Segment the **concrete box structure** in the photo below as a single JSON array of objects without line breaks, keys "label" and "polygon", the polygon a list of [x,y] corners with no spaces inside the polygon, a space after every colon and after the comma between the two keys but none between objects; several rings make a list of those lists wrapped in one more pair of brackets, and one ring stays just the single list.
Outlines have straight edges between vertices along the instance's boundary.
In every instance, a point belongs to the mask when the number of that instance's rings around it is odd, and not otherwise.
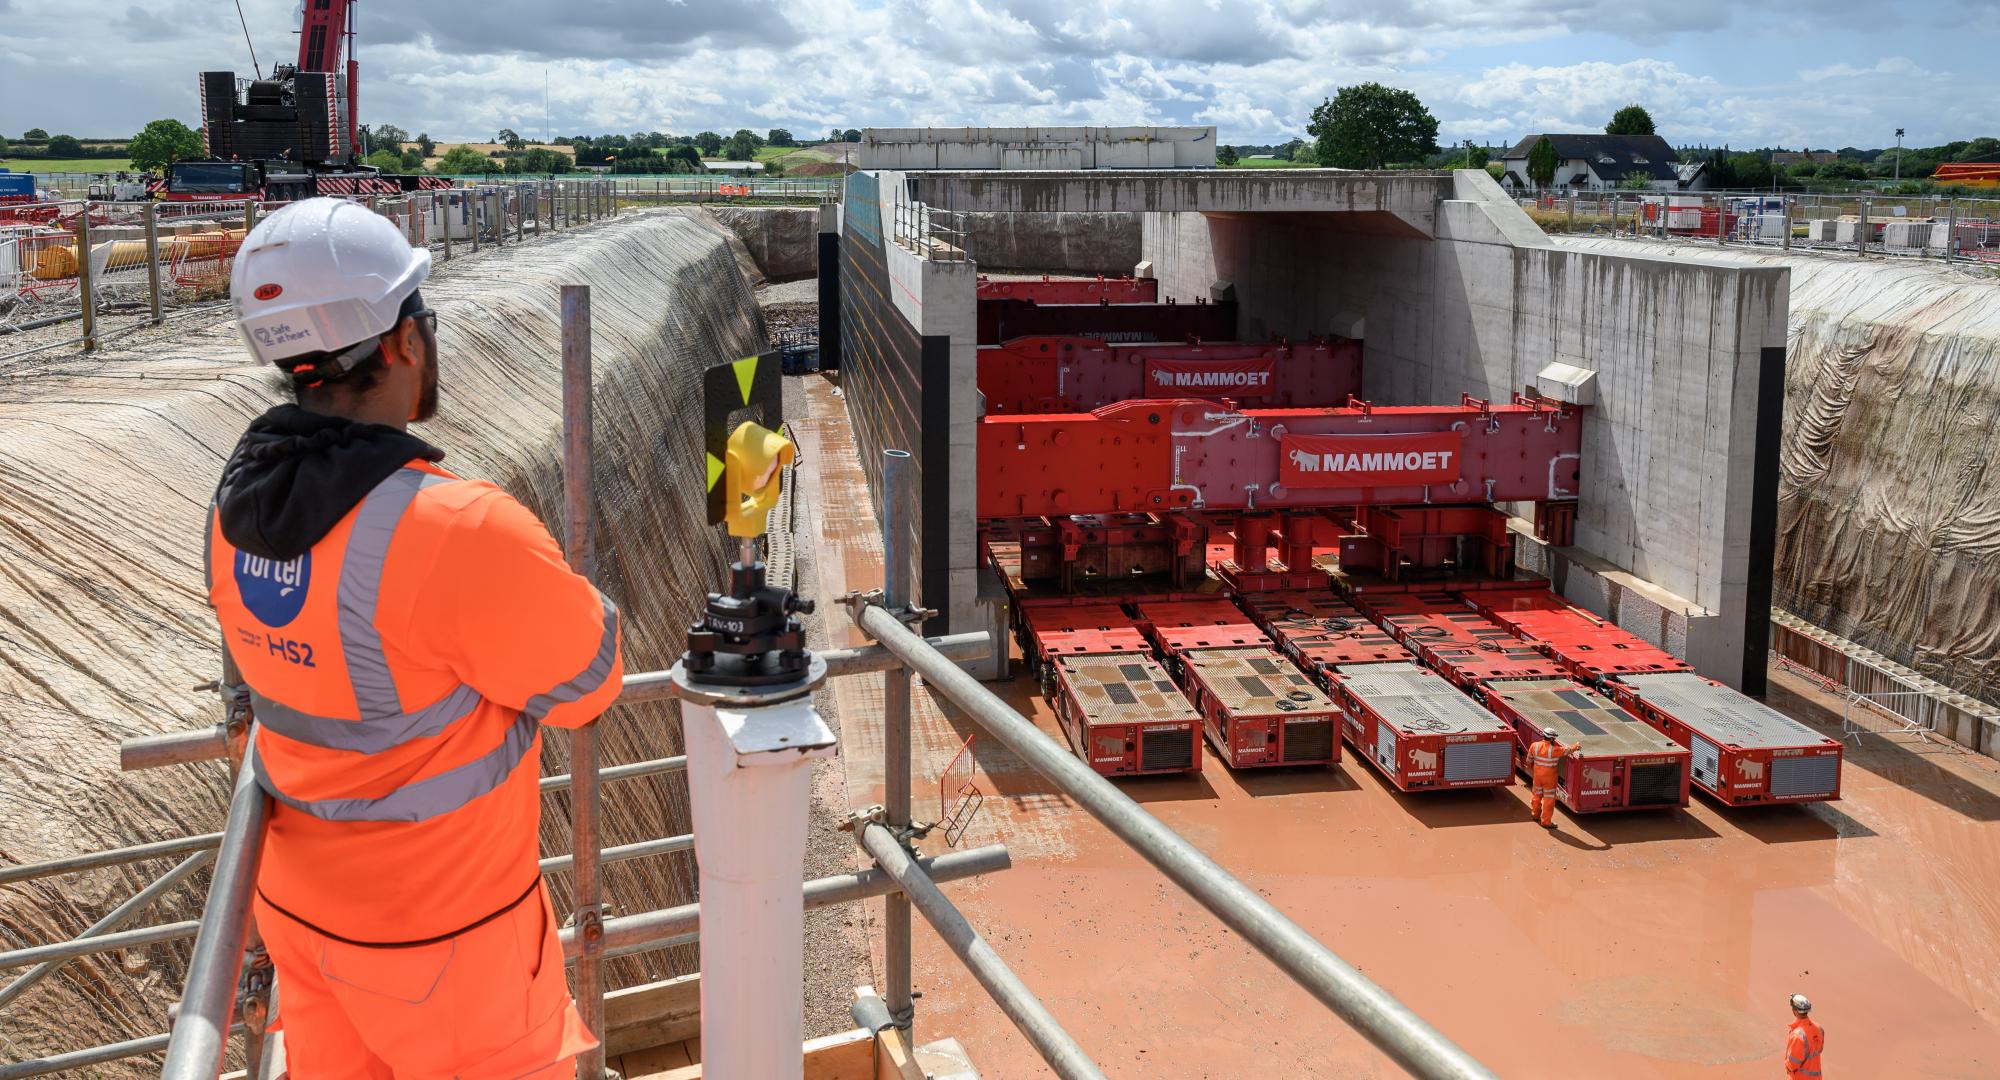
[{"label": "concrete box structure", "polygon": [[924,602],[942,612],[938,627],[975,624],[976,583],[976,266],[885,235],[895,205],[911,202],[982,214],[1143,213],[1142,253],[1165,295],[1235,300],[1239,341],[1334,334],[1363,341],[1364,396],[1380,405],[1456,404],[1462,394],[1505,402],[1554,361],[1594,373],[1592,403],[1583,409],[1580,490],[1573,546],[1553,548],[1517,534],[1516,559],[1546,574],[1565,598],[1684,658],[1702,672],[1751,693],[1761,693],[1767,650],[1789,283],[1788,269],[1573,250],[1556,245],[1483,173],[1296,171],[860,172],[848,178],[839,309],[843,344],[870,342],[866,365],[846,352],[857,435],[870,468],[886,438],[925,443]]},{"label": "concrete box structure", "polygon": [[1111,169],[1159,169],[1213,167],[1216,155],[1215,127],[1021,127],[1011,128],[864,128],[856,162],[861,170],[984,169],[1032,171]]}]

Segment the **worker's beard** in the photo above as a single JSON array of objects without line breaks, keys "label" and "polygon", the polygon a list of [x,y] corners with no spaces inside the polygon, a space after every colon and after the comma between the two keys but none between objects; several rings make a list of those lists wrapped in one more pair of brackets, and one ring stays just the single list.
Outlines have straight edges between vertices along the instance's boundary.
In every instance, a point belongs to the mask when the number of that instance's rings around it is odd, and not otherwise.
[{"label": "worker's beard", "polygon": [[411,422],[423,422],[432,419],[437,412],[439,395],[438,382],[438,364],[435,345],[433,343],[428,361],[424,367],[419,397],[413,408],[410,418]]}]

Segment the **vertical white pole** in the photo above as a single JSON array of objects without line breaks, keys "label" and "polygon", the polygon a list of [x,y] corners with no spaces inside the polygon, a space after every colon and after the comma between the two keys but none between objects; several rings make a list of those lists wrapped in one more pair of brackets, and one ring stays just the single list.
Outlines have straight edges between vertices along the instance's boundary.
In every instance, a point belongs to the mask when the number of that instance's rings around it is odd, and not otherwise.
[{"label": "vertical white pole", "polygon": [[777,704],[753,707],[717,706],[683,696],[681,703],[699,879],[703,1075],[762,1080],[799,1080],[802,1076],[803,871],[813,759],[833,756],[834,737],[814,708],[809,694]]}]

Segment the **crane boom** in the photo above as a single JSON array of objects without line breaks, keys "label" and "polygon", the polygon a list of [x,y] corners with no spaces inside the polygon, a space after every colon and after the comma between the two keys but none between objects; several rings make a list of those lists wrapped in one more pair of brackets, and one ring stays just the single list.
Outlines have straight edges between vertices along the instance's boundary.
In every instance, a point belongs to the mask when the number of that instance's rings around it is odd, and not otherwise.
[{"label": "crane boom", "polygon": [[347,135],[346,145],[354,152],[359,152],[358,127],[358,62],[353,55],[354,17],[354,0],[301,0],[300,37],[296,69],[301,72],[345,73],[345,93],[340,118]]}]

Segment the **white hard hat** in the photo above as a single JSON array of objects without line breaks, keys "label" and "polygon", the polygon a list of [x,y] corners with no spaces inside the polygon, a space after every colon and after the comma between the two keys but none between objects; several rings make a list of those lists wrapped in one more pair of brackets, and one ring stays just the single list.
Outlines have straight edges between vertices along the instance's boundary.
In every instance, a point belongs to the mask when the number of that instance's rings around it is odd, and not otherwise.
[{"label": "white hard hat", "polygon": [[1543,729],[1543,734],[1546,739],[1553,740],[1557,739],[1559,735],[1558,730],[1552,726],[1548,726]]},{"label": "white hard hat", "polygon": [[1813,1005],[1804,995],[1795,993],[1790,996],[1789,1001],[1790,1006],[1796,1013],[1809,1013]]},{"label": "white hard hat", "polygon": [[376,338],[395,327],[400,306],[428,276],[431,260],[427,249],[413,248],[391,221],[354,202],[323,197],[304,200],[277,210],[252,230],[237,253],[231,275],[232,302],[245,343],[258,360],[277,364],[301,354],[335,352]]}]

